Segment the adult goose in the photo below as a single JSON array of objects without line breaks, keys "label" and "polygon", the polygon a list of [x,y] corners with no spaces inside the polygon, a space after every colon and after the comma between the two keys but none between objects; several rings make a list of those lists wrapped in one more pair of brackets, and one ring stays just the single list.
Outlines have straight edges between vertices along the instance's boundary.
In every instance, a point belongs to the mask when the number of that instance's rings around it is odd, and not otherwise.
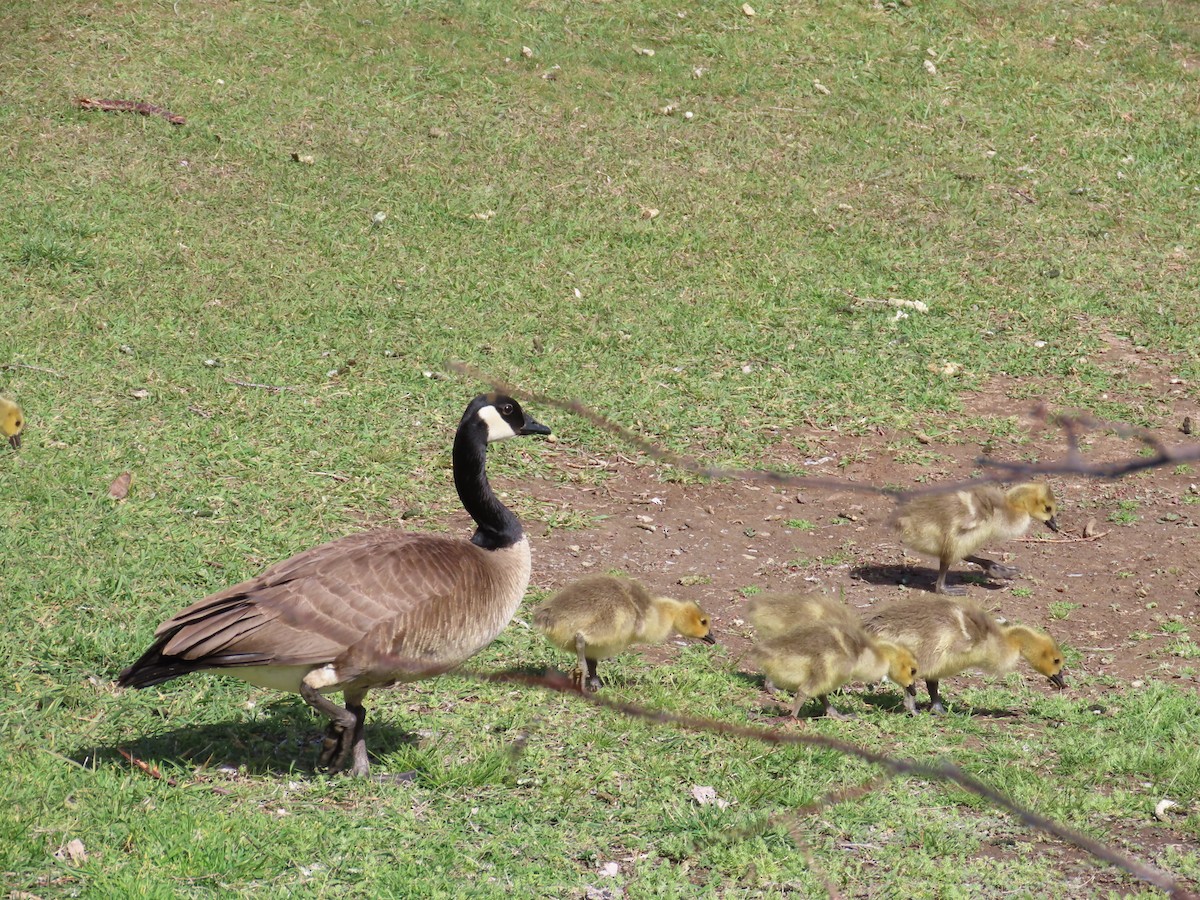
[{"label": "adult goose", "polygon": [[[459,424],[453,446],[453,477],[462,504],[478,526],[471,539],[383,530],[355,534],[315,547],[265,569],[260,575],[206,597],[161,624],[149,649],[118,677],[118,685],[143,688],[200,670],[235,676],[258,686],[298,693],[306,703],[330,719],[317,765],[363,777],[370,771],[364,733],[364,699],[368,689],[444,674],[489,644],[510,620],[522,600],[530,575],[530,549],[518,518],[494,495],[485,473],[486,444],[520,435],[549,434],[551,430],[528,416],[514,398],[489,393],[472,399]],[[324,695],[342,691],[344,710]]]}]

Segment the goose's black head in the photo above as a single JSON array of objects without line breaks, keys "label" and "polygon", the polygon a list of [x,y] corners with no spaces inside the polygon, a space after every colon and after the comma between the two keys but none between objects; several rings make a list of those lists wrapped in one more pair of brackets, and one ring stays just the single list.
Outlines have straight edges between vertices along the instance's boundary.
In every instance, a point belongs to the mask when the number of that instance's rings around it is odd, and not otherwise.
[{"label": "goose's black head", "polygon": [[529,416],[515,399],[503,394],[484,394],[476,397],[467,408],[463,416],[462,427],[472,426],[478,427],[482,426],[486,442],[501,440],[517,436],[534,434],[549,435],[551,430]]}]

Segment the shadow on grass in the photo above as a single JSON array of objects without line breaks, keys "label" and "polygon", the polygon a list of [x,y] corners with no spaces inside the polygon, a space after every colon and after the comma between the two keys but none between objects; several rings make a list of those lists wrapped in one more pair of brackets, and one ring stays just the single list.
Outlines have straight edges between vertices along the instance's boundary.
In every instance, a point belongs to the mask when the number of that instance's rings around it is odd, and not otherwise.
[{"label": "shadow on grass", "polygon": [[[315,766],[325,728],[324,720],[317,719],[301,701],[272,704],[257,722],[238,721],[181,727],[111,744],[78,748],[67,756],[86,768],[103,767],[129,768],[132,764],[121,751],[155,768],[188,770],[234,767],[240,774],[266,776],[319,774]],[[404,748],[418,746],[419,736],[379,717],[372,717],[368,711],[366,737],[371,756],[384,758]],[[163,772],[165,778],[175,773]]]}]

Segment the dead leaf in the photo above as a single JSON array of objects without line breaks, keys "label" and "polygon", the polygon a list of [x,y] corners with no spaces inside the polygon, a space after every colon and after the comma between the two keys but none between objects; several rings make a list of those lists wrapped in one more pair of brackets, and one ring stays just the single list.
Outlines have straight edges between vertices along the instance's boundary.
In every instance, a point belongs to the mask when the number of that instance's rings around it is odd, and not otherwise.
[{"label": "dead leaf", "polygon": [[657,208],[641,207],[640,216],[643,219],[653,219],[659,216],[660,212]]},{"label": "dead leaf", "polygon": [[74,838],[69,841],[54,854],[56,858],[67,861],[75,865],[79,865],[87,861],[87,855],[84,844],[80,839]]},{"label": "dead leaf", "polygon": [[713,805],[720,809],[725,809],[730,805],[729,802],[719,797],[715,789],[710,786],[693,785],[691,789],[691,795],[694,801],[702,806]]},{"label": "dead leaf", "polygon": [[608,862],[599,866],[598,874],[603,877],[616,877],[620,872],[620,868],[618,862]]},{"label": "dead leaf", "polygon": [[1083,529],[1082,536],[1085,538],[1092,538],[1096,533],[1096,521],[1094,518],[1090,518],[1085,525]]},{"label": "dead leaf", "polygon": [[1169,799],[1162,799],[1156,806],[1154,812],[1155,818],[1161,821],[1167,821],[1168,817],[1167,813],[1171,809],[1178,806],[1176,802]]},{"label": "dead leaf", "polygon": [[132,475],[130,471],[125,471],[118,476],[110,485],[108,492],[109,498],[119,501],[124,500],[127,496],[131,485]]},{"label": "dead leaf", "polygon": [[306,165],[313,165],[315,161],[314,156],[309,154],[301,154],[297,152],[294,152],[290,155],[293,161]]},{"label": "dead leaf", "polygon": [[471,218],[482,221],[486,221],[492,219],[496,214],[494,210],[485,210],[485,211],[472,214]]},{"label": "dead leaf", "polygon": [[755,16],[756,12],[752,6],[748,3],[744,3],[741,8],[745,16],[751,17]]},{"label": "dead leaf", "polygon": [[132,390],[131,396],[136,399],[145,399],[150,396],[150,392],[143,388]]}]

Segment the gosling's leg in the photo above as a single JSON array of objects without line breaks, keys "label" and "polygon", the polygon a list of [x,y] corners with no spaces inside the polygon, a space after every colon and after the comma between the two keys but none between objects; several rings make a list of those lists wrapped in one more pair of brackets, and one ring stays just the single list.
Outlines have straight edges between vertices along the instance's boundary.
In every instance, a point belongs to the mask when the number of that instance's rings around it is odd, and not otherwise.
[{"label": "gosling's leg", "polygon": [[573,681],[576,687],[581,691],[586,690],[585,686],[585,682],[588,676],[588,667],[586,659],[586,641],[582,633],[577,633],[575,637],[575,644],[577,652],[577,666],[573,674]]},{"label": "gosling's leg", "polygon": [[824,715],[828,717],[840,720],[850,720],[855,717],[851,714],[847,714],[842,712],[833,706],[828,695],[821,695],[821,699],[824,709]]},{"label": "gosling's leg", "polygon": [[[325,733],[321,751],[318,758],[318,767],[329,767],[331,774],[342,770],[353,746],[356,730],[361,740],[361,732],[365,711],[360,704],[356,709],[351,708],[351,701],[355,699],[361,700],[362,693],[347,698],[347,708],[341,708],[308,684],[302,682],[300,688],[301,697],[310,706],[330,719]],[[355,775],[366,774],[365,768],[363,772],[353,771]],[[365,745],[362,752],[365,764]]]},{"label": "gosling's leg", "polygon": [[965,561],[972,563],[981,567],[989,578],[1006,579],[1012,579],[1020,576],[1020,570],[1015,567],[1003,565],[989,559],[975,555],[965,556]]},{"label": "gosling's leg", "polygon": [[587,670],[586,680],[587,688],[590,692],[596,692],[605,684],[598,676],[598,660],[591,658],[586,658]]},{"label": "gosling's leg", "polygon": [[926,683],[931,702],[930,713],[934,715],[942,715],[946,714],[939,692],[939,681],[927,678]]},{"label": "gosling's leg", "polygon": [[793,719],[798,719],[801,706],[807,701],[809,695],[798,689],[795,693],[790,709],[790,714]]},{"label": "gosling's leg", "polygon": [[916,702],[916,693],[917,689],[914,681],[906,687],[903,699],[905,707],[909,715],[917,715]]},{"label": "gosling's leg", "polygon": [[966,595],[967,591],[963,586],[947,586],[946,581],[947,577],[952,560],[943,558],[940,561],[938,574],[934,589],[934,594],[943,594],[955,596],[961,596]]}]

